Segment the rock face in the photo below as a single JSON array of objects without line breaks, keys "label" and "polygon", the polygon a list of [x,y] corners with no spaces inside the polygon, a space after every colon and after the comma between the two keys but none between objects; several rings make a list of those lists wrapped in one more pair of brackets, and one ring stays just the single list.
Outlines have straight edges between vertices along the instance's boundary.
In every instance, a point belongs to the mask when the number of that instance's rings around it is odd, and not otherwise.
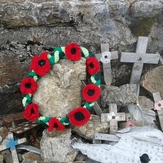
[{"label": "rock face", "polygon": [[162,83],[163,79],[163,66],[158,66],[160,67],[155,68],[150,71],[149,71],[145,74],[143,76],[141,80],[141,86],[143,87],[151,93],[151,94],[156,92],[160,92],[162,99],[163,97],[163,81]]},{"label": "rock face", "polygon": [[24,63],[22,63],[19,57],[15,55],[7,55],[3,53],[0,52],[0,107],[0,115],[6,114],[8,113],[19,112],[23,110],[23,108],[21,102],[22,95],[21,94],[18,90],[19,90],[19,84],[18,84],[21,80],[23,76],[25,76],[26,73],[28,69],[27,66],[29,65],[27,61],[24,61]]},{"label": "rock face", "polygon": [[34,95],[33,98],[33,102],[37,103],[40,107],[39,109],[41,114],[45,116],[49,116],[52,117],[56,116],[57,117],[61,116],[62,117],[69,113],[72,110],[77,107],[81,106],[81,80],[83,80],[86,78],[86,74],[85,59],[83,58],[77,62],[73,62],[68,60],[61,60],[56,64],[53,67],[50,73],[49,73],[44,77],[39,80],[39,87],[37,91]]},{"label": "rock face", "polygon": [[[47,50],[52,51],[54,47],[60,45],[64,46],[71,42],[76,42],[80,45],[95,53],[101,53],[100,44],[107,41],[109,44],[110,50],[118,50],[119,52],[126,51],[135,52],[135,44],[138,36],[148,36],[149,40],[147,52],[158,52],[163,55],[162,45],[163,43],[163,32],[162,28],[163,24],[162,10],[163,6],[162,0],[122,0],[118,1],[112,0],[67,0],[69,1],[61,0],[0,0],[0,32],[1,36],[0,43],[0,53],[3,53],[5,57],[9,57],[8,62],[10,66],[6,69],[5,63],[0,64],[0,75],[0,91],[3,90],[2,94],[0,94],[0,105],[2,108],[0,114],[5,114],[17,111],[22,109],[21,100],[21,95],[18,88],[21,77],[25,77],[29,70],[29,63],[33,55],[39,55],[42,51]],[[116,63],[112,61],[113,79],[112,84],[119,86],[128,82],[130,77],[131,65],[128,64]],[[14,59],[9,55],[15,55]],[[0,60],[2,59],[2,55],[0,55]],[[2,79],[4,84],[1,84]],[[4,100],[4,95],[7,100]]]},{"label": "rock face", "polygon": [[68,162],[70,163],[73,162],[77,154],[70,146],[71,138],[71,129],[59,132],[54,131],[51,133],[47,133],[46,129],[43,133],[43,135],[40,144],[41,149],[42,153],[42,157],[46,163],[47,162],[54,161],[59,163]]},{"label": "rock face", "polygon": [[101,123],[101,118],[99,116],[95,115],[91,115],[91,118],[88,123],[83,126],[79,127],[74,127],[73,130],[76,134],[87,139],[92,140],[93,140],[93,138],[96,132],[97,133],[108,133],[109,124],[107,123]]},{"label": "rock face", "polygon": [[104,86],[104,85],[100,88],[102,88],[101,97],[101,101],[103,106],[105,106],[107,104],[111,103],[115,103],[120,106],[127,106],[128,104],[135,103],[136,101],[136,97],[135,95],[124,90],[114,86]]}]

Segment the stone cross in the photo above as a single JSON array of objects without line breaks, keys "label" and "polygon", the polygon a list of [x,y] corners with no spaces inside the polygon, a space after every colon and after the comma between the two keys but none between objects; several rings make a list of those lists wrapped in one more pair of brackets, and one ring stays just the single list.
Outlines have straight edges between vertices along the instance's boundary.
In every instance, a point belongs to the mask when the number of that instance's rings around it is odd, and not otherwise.
[{"label": "stone cross", "polygon": [[[157,110],[158,116],[160,123],[160,125],[163,132],[163,109],[159,110]],[[153,97],[155,102],[161,101],[162,100],[159,92],[155,92],[154,94],[153,92]]]},{"label": "stone cross", "polygon": [[5,144],[0,145],[0,151],[2,151],[6,149],[10,148],[11,154],[12,154],[13,162],[14,163],[19,163],[19,161],[16,150],[16,145],[22,144],[22,143],[26,142],[26,138],[23,138],[18,140],[14,140],[13,134],[11,133],[7,136],[5,143]]},{"label": "stone cross", "polygon": [[117,113],[117,105],[115,104],[109,104],[109,113],[102,113],[101,116],[101,122],[110,122],[110,134],[114,134],[118,129],[118,121],[125,121],[125,113]]},{"label": "stone cross", "polygon": [[101,52],[102,52],[101,54],[97,54],[95,55],[98,60],[98,61],[102,61],[103,65],[104,80],[106,85],[111,85],[112,80],[111,65],[110,61],[114,59],[118,59],[118,51],[109,52],[109,44],[107,43],[103,44],[101,44]]},{"label": "stone cross", "polygon": [[130,80],[130,84],[138,84],[140,80],[142,72],[143,66],[144,63],[153,64],[157,64],[159,62],[160,56],[158,53],[154,54],[152,54],[146,53],[147,45],[148,41],[148,37],[138,37],[138,40],[136,49],[136,53],[130,53],[122,52],[120,60],[121,62],[134,63],[132,71]]}]

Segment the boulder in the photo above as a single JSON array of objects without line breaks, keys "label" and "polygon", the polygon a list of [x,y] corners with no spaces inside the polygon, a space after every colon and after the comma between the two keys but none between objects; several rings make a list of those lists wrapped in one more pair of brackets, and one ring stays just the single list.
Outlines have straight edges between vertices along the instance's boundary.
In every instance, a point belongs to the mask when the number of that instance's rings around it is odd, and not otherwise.
[{"label": "boulder", "polygon": [[77,154],[77,152],[73,150],[70,146],[71,138],[71,129],[69,129],[62,131],[58,131],[54,130],[52,133],[48,133],[47,130],[44,131],[41,140],[40,145],[42,153],[41,155],[44,161],[47,162],[53,161],[56,162],[61,163],[65,162],[72,163],[74,160]]},{"label": "boulder", "polygon": [[91,115],[91,117],[87,124],[83,125],[85,126],[78,127],[74,127],[73,130],[76,134],[84,138],[91,140],[93,140],[95,133],[108,133],[109,123],[105,122],[106,123],[101,123],[101,118],[99,116],[95,115]]},{"label": "boulder", "polygon": [[163,97],[163,81],[162,83],[163,79],[163,66],[159,66],[159,67],[153,69],[149,71],[143,75],[140,83],[142,87],[144,87],[151,95],[152,97],[152,93],[159,92],[160,92],[162,99]]},{"label": "boulder", "polygon": [[72,110],[77,107],[81,106],[81,80],[83,80],[86,78],[85,59],[83,58],[77,62],[73,62],[68,60],[61,60],[53,66],[51,71],[47,75],[43,77],[38,81],[39,85],[38,91],[34,94],[33,98],[33,102],[37,103],[39,106],[40,113],[45,116],[49,116],[52,117],[56,116],[57,117],[61,116],[62,117],[69,113]]},{"label": "boulder", "polygon": [[139,105],[144,109],[150,109],[148,110],[154,109],[154,102],[148,98],[144,96],[139,96],[138,101],[139,101]]},{"label": "boulder", "polygon": [[128,104],[135,103],[136,101],[136,96],[132,93],[126,91],[126,90],[119,88],[115,86],[108,86],[102,85],[101,88],[102,89],[101,94],[101,101],[103,106],[107,105],[105,104],[109,105],[109,103],[115,103],[120,106],[127,106]]}]

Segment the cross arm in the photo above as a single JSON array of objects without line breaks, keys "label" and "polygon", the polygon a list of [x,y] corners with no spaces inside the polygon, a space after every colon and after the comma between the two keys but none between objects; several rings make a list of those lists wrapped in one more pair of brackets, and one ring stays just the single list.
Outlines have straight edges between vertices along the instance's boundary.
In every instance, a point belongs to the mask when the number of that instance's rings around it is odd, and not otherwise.
[{"label": "cross arm", "polygon": [[150,54],[148,53],[144,54],[138,53],[130,53],[122,52],[121,55],[120,61],[122,62],[126,62],[130,63],[139,62],[145,63],[156,64],[159,62],[160,56],[158,53],[154,54]]},{"label": "cross arm", "polygon": [[[118,51],[112,51],[110,52],[111,54],[111,60],[118,59]],[[96,54],[95,55],[96,58],[99,62],[102,56],[102,54],[100,53]]]},{"label": "cross arm", "polygon": [[17,140],[18,145],[26,142],[28,140],[26,138],[22,138],[22,139]]}]

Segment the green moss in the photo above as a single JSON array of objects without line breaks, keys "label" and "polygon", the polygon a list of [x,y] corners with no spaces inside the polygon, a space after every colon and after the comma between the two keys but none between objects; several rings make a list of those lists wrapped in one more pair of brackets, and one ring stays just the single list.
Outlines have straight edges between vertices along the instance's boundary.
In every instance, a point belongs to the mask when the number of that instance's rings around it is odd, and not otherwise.
[{"label": "green moss", "polygon": [[155,22],[155,18],[154,17],[152,18],[147,18],[139,19],[133,23],[130,27],[130,29],[133,34],[133,35],[138,36],[148,36],[151,31],[151,29]]}]

